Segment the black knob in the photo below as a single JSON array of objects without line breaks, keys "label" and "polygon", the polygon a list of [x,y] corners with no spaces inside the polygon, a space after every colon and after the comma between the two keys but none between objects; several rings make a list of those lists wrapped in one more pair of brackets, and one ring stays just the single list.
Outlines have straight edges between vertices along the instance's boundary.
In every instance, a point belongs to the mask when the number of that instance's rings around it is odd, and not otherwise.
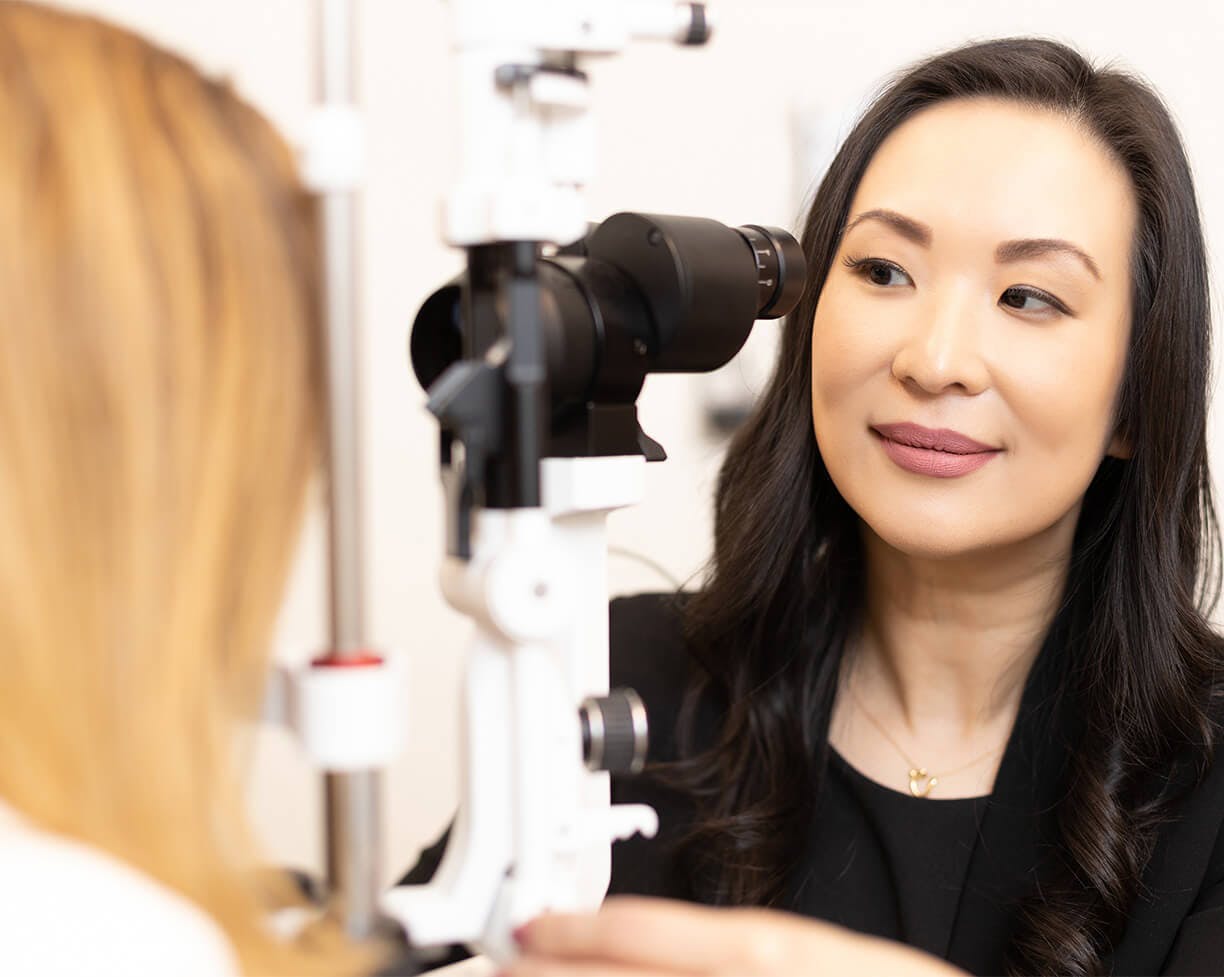
[{"label": "black knob", "polygon": [[706,4],[701,2],[696,2],[687,4],[689,17],[687,28],[681,41],[682,44],[695,46],[707,44],[712,32],[712,27],[708,13]]},{"label": "black knob", "polygon": [[648,726],[646,709],[640,697],[632,688],[613,689],[607,696],[586,698],[579,709],[584,760],[589,770],[636,774],[644,768],[648,747]]},{"label": "black knob", "polygon": [[757,319],[776,319],[788,314],[800,302],[806,283],[806,261],[800,244],[790,233],[780,228],[758,225],[746,225],[735,228],[753,250],[757,271],[758,299]]}]

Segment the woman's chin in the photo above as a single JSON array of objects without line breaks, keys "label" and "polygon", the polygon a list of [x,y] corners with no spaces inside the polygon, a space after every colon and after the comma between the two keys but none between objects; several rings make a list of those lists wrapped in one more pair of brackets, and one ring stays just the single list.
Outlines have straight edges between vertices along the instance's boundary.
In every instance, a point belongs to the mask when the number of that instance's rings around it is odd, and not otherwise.
[{"label": "woman's chin", "polygon": [[890,548],[915,559],[947,560],[978,555],[993,548],[1007,545],[1015,541],[999,532],[965,519],[964,514],[941,518],[933,514],[921,513],[905,516],[894,512],[878,519],[861,517],[867,530]]}]

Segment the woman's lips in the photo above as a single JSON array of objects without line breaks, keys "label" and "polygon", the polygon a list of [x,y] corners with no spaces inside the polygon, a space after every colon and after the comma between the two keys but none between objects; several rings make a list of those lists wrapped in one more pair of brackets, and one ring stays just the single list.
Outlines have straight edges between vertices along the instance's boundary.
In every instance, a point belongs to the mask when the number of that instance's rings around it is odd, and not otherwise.
[{"label": "woman's lips", "polygon": [[913,473],[940,478],[953,478],[968,474],[982,467],[1001,450],[983,444],[955,431],[926,429],[912,424],[875,425],[872,429],[887,455],[900,467]]}]

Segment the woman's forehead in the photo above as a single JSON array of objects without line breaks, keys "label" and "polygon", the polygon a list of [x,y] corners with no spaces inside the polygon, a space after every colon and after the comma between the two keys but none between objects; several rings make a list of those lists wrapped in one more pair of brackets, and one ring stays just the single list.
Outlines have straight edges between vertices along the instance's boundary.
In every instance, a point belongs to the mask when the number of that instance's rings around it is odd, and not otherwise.
[{"label": "woman's forehead", "polygon": [[932,228],[932,246],[977,241],[992,248],[998,241],[1028,238],[1058,238],[1073,241],[1098,257],[1103,265],[1127,267],[1137,208],[1129,175],[1098,141],[1072,121],[1052,111],[993,98],[954,100],[923,110],[890,133],[871,160],[858,187],[848,218],[878,207],[898,212]]}]

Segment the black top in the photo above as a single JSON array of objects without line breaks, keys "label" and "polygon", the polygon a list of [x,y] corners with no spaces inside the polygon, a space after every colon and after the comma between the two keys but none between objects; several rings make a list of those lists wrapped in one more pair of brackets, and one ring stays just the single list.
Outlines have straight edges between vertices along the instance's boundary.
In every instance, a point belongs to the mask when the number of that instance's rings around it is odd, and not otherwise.
[{"label": "black top", "polygon": [[[999,974],[1015,920],[1013,904],[1028,893],[1040,872],[1043,841],[1057,838],[1051,819],[1070,727],[1053,706],[1059,641],[1053,629],[1026,682],[1018,717],[989,797],[958,799],[917,798],[888,788],[862,775],[833,750],[805,850],[797,853],[784,908],[919,947],[975,974]],[[1105,965],[1114,974],[1224,974],[1224,763],[1218,763],[1182,804],[1180,817],[1163,830],[1145,874],[1145,894],[1138,899],[1128,928]],[[610,609],[612,686],[632,686],[642,695],[651,720],[651,761],[676,757],[675,715],[696,663],[687,655],[674,602],[660,594],[614,600]],[[670,855],[673,844],[693,820],[692,803],[647,775],[613,782],[613,802],[650,802],[660,816],[660,834],[653,840],[636,838],[613,845],[612,891],[693,899],[689,882]],[[699,712],[699,729],[717,719]]]},{"label": "black top", "polygon": [[[860,931],[891,935],[940,957],[946,956],[959,899],[988,798],[951,799],[919,798],[884,787],[856,770],[834,750],[822,818],[815,819],[810,847],[792,897],[795,909]],[[887,878],[887,891],[896,895],[888,899],[870,883]]]},{"label": "black top", "polygon": [[[797,852],[783,908],[917,946],[975,974],[999,974],[1015,921],[1015,902],[1029,893],[1043,868],[1041,853],[1058,839],[1052,820],[1058,806],[1058,785],[1070,738],[1070,721],[1055,708],[1059,638],[1053,628],[1027,679],[1017,718],[989,797],[961,799],[915,798],[871,781],[833,751],[804,851]],[[1182,804],[1179,817],[1163,828],[1145,872],[1143,891],[1106,967],[1113,974],[1224,974],[1224,762],[1218,762]],[[675,602],[662,594],[614,600],[610,606],[611,686],[631,686],[643,697],[650,719],[650,761],[667,761],[677,756],[675,721],[683,694],[698,664],[687,654]],[[635,838],[614,844],[610,893],[633,893],[694,900],[690,881],[671,854],[676,841],[693,822],[692,802],[648,773],[641,777],[613,780],[613,802],[649,803],[659,814],[660,830],[654,839]],[[446,835],[422,856],[404,882],[428,882],[445,849]],[[699,742],[712,736],[719,719],[711,708],[698,711]]]}]

